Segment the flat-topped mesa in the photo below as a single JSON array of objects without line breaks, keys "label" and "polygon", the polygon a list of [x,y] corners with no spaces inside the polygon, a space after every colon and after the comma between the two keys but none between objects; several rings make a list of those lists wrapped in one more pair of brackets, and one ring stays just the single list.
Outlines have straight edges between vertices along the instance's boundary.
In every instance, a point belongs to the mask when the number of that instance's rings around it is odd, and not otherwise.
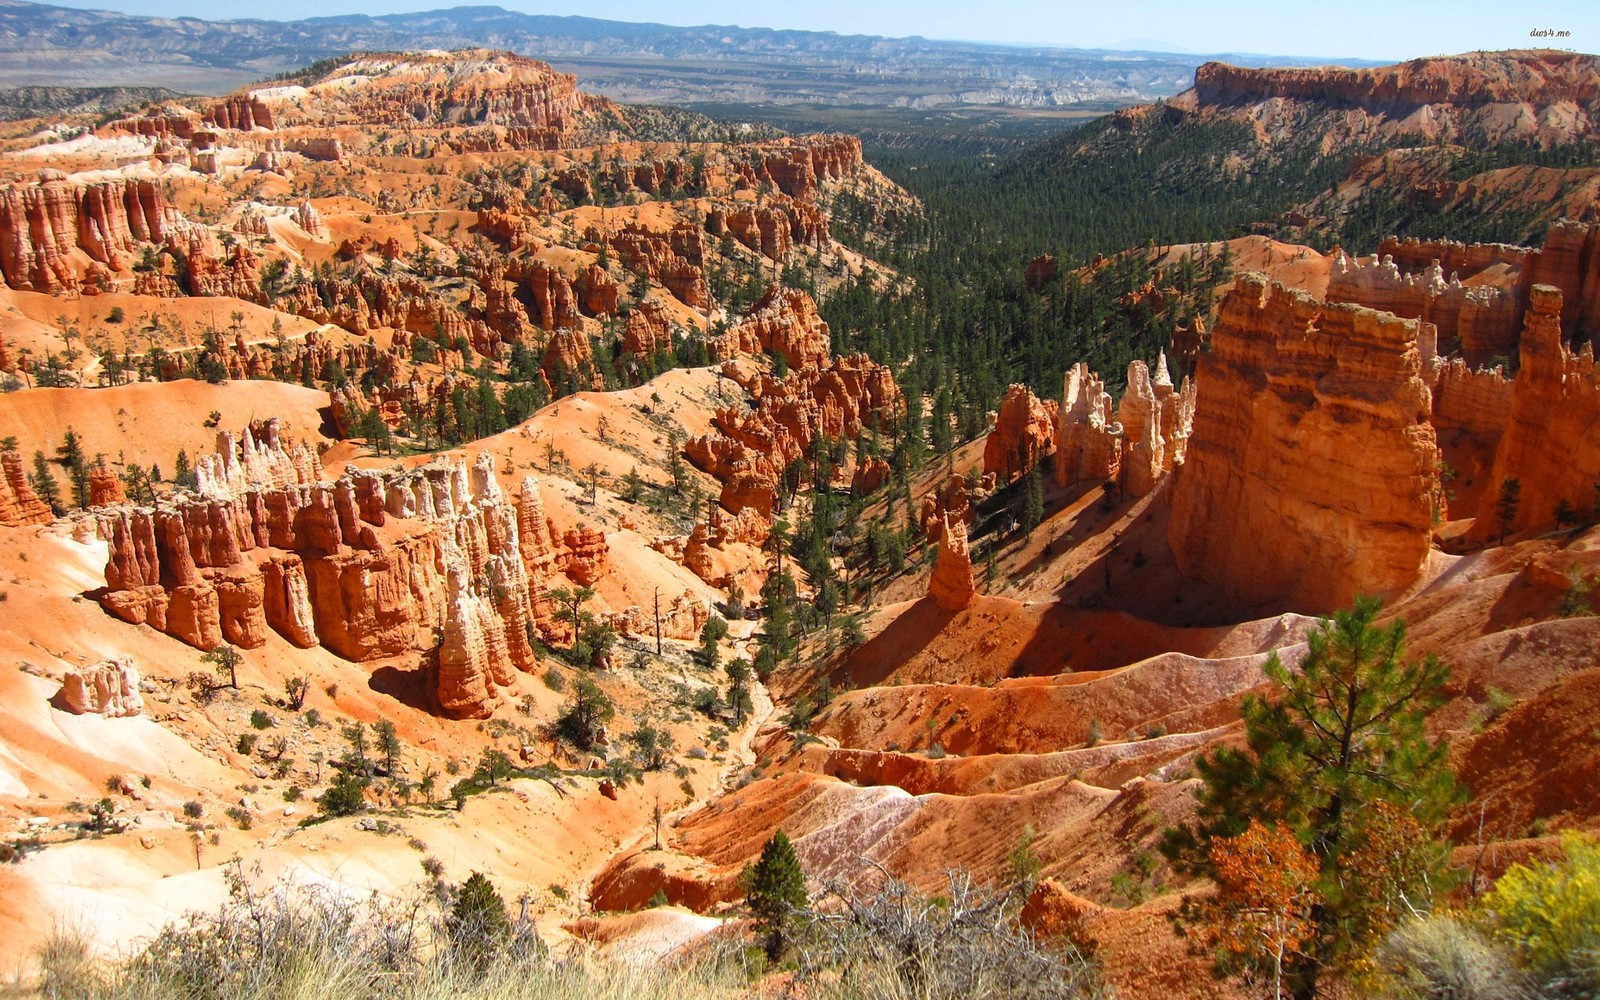
[{"label": "flat-topped mesa", "polygon": [[22,457],[16,450],[8,450],[0,454],[0,468],[3,472],[3,479],[0,483],[0,526],[18,527],[52,523],[53,513],[48,505],[37,496],[27,479]]},{"label": "flat-topped mesa", "polygon": [[1564,505],[1574,518],[1592,509],[1596,501],[1594,484],[1600,481],[1600,445],[1593,430],[1600,425],[1600,378],[1591,341],[1575,354],[1562,342],[1563,295],[1554,286],[1533,285],[1520,341],[1520,368],[1510,384],[1510,416],[1499,439],[1492,470],[1478,510],[1472,537],[1482,542],[1498,538],[1503,532],[1496,507],[1500,485],[1512,478],[1521,484],[1516,518],[1503,528],[1512,533],[1558,527],[1557,508]]},{"label": "flat-topped mesa", "polygon": [[1012,384],[1008,388],[985,441],[983,456],[984,474],[995,474],[1002,483],[1009,483],[1031,472],[1044,457],[1056,453],[1057,404],[1039,400],[1026,385]]},{"label": "flat-topped mesa", "polygon": [[177,209],[168,204],[155,181],[147,179],[118,179],[79,186],[57,171],[44,170],[36,182],[0,188],[0,273],[12,289],[48,292],[77,289],[81,281],[73,260],[75,250],[116,272],[129,272],[132,256],[142,244],[160,245],[188,229]]},{"label": "flat-topped mesa", "polygon": [[[1340,253],[1332,266],[1326,299],[1330,303],[1355,303],[1409,319],[1419,319],[1436,327],[1441,350],[1449,353],[1458,347],[1470,364],[1483,365],[1498,356],[1507,356],[1515,350],[1519,319],[1518,296],[1513,292],[1489,286],[1464,286],[1456,273],[1447,271],[1438,258],[1419,270],[1406,271],[1389,255],[1353,260]],[[1461,259],[1470,256],[1465,252],[1454,255]]]},{"label": "flat-topped mesa", "polygon": [[972,565],[966,523],[958,518],[952,519],[948,513],[940,518],[939,549],[934,568],[929,579],[929,595],[941,609],[958,612],[970,605],[977,593],[972,578]]},{"label": "flat-topped mesa", "polygon": [[1232,105],[1278,99],[1295,99],[1376,110],[1399,111],[1424,105],[1448,104],[1460,107],[1480,107],[1493,104],[1525,104],[1540,108],[1567,102],[1588,108],[1600,100],[1600,57],[1570,52],[1524,50],[1424,58],[1389,66],[1354,69],[1336,67],[1249,69],[1210,61],[1196,69],[1194,89],[1201,105]]},{"label": "flat-topped mesa", "polygon": [[1101,379],[1089,370],[1087,363],[1079,363],[1064,375],[1062,399],[1058,410],[1055,432],[1056,461],[1055,466],[1057,485],[1068,486],[1085,480],[1101,482],[1118,480],[1120,473],[1123,427],[1114,417],[1113,402]]},{"label": "flat-topped mesa", "polygon": [[1439,466],[1429,389],[1420,376],[1419,323],[1350,304],[1326,305],[1254,273],[1243,275],[1222,303],[1212,351],[1199,359],[1197,407],[1185,461],[1173,482],[1169,539],[1180,570],[1187,578],[1210,585],[1235,604],[1250,606],[1273,603],[1316,614],[1347,605],[1356,593],[1393,595],[1418,580],[1429,550]]}]

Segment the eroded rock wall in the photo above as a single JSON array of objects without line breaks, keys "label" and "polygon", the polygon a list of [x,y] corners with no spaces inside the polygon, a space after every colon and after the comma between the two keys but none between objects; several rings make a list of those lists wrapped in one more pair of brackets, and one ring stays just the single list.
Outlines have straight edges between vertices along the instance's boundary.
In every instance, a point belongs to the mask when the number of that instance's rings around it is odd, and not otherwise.
[{"label": "eroded rock wall", "polygon": [[200,463],[201,490],[165,499],[154,508],[123,506],[103,509],[98,522],[109,549],[103,607],[126,622],[146,624],[204,650],[227,642],[246,649],[265,645],[272,631],[300,649],[319,644],[350,660],[367,661],[429,647],[436,632],[444,636],[438,684],[440,705],[449,714],[477,717],[488,711],[498,689],[537,664],[529,629],[551,637],[558,631],[545,596],[550,580],[559,572],[588,585],[606,572],[608,547],[603,533],[576,530],[558,534],[543,512],[535,482],[527,480],[515,501],[499,490],[490,453],[481,453],[470,468],[461,458],[390,475],[352,469],[334,482],[323,481],[313,453],[280,442],[275,421],[247,429],[240,445],[229,434],[219,434],[219,454]]},{"label": "eroded rock wall", "polygon": [[[1495,507],[1501,483],[1514,478],[1521,484],[1517,516],[1508,527],[1512,532],[1556,527],[1556,508],[1563,503],[1575,516],[1589,513],[1600,501],[1594,485],[1600,481],[1600,449],[1594,429],[1600,425],[1600,376],[1597,372],[1592,342],[1575,354],[1562,341],[1564,295],[1552,285],[1534,285],[1520,340],[1520,367],[1510,389],[1509,417],[1498,443],[1493,468],[1479,508],[1473,536],[1483,542],[1499,536],[1501,528]],[[1504,403],[1504,388],[1495,393],[1495,402]]]},{"label": "eroded rock wall", "polygon": [[1247,273],[1223,301],[1211,352],[1199,359],[1197,407],[1187,455],[1174,483],[1169,538],[1182,574],[1211,586],[1242,607],[1276,602],[1305,612],[1325,612],[1347,605],[1357,593],[1394,594],[1418,580],[1428,553],[1434,503],[1438,495],[1438,453],[1418,341],[1418,323],[1358,306],[1325,303]]}]

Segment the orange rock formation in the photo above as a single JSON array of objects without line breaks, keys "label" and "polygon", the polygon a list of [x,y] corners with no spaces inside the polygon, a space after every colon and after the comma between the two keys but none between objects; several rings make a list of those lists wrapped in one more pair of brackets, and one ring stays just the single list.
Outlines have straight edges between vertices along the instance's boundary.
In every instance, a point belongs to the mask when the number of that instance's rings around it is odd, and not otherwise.
[{"label": "orange rock formation", "polygon": [[1418,323],[1356,306],[1328,305],[1249,273],[1223,301],[1211,352],[1199,361],[1197,410],[1185,460],[1174,485],[1169,537],[1181,572],[1218,588],[1229,599],[1247,605],[1279,600],[1296,609],[1320,612],[1347,605],[1355,593],[1394,593],[1417,580],[1427,556],[1437,484],[1438,453],[1418,346]]},{"label": "orange rock formation", "polygon": [[36,495],[27,479],[21,455],[16,450],[9,450],[0,455],[0,466],[3,470],[4,481],[0,483],[0,525],[15,527],[50,523],[53,519],[53,514],[48,505]]},{"label": "orange rock formation", "polygon": [[219,435],[219,453],[198,464],[200,491],[165,500],[155,508],[112,508],[101,514],[100,527],[110,549],[103,606],[122,620],[150,625],[201,649],[226,642],[248,649],[264,644],[269,627],[300,648],[319,644],[354,661],[404,653],[436,629],[443,633],[438,689],[441,708],[451,715],[481,717],[514,669],[531,670],[536,664],[528,627],[552,625],[543,601],[548,580],[558,571],[590,584],[606,571],[607,545],[602,533],[573,529],[558,538],[529,479],[515,504],[503,495],[495,480],[492,455],[482,452],[474,465],[437,462],[409,472],[385,475],[357,470],[330,484],[304,449],[284,449],[270,421],[236,448],[230,435]]},{"label": "orange rock formation", "polygon": [[1472,535],[1482,541],[1499,536],[1500,526],[1495,508],[1499,484],[1512,477],[1521,483],[1518,516],[1510,527],[1513,531],[1556,526],[1556,506],[1564,503],[1576,516],[1590,511],[1597,501],[1594,483],[1600,482],[1600,448],[1595,445],[1594,429],[1600,421],[1600,374],[1596,368],[1592,342],[1575,355],[1562,342],[1563,295],[1556,287],[1535,284],[1520,339],[1520,366],[1511,387],[1511,403]]},{"label": "orange rock formation", "polygon": [[939,552],[929,582],[929,596],[942,608],[948,611],[958,611],[968,606],[977,594],[972,579],[972,566],[966,524],[959,519],[952,520],[949,514],[944,514],[940,522]]},{"label": "orange rock formation", "polygon": [[1057,420],[1057,408],[1054,402],[1041,402],[1026,385],[1014,384],[1007,389],[985,442],[983,457],[983,469],[986,474],[994,474],[1003,482],[1009,483],[1031,471],[1042,458],[1056,452],[1055,427]]}]

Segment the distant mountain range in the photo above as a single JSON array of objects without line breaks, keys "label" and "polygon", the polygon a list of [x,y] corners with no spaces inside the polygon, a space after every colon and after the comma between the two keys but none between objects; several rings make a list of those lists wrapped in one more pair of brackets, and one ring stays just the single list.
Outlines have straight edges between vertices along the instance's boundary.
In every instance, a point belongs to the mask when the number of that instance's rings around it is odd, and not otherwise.
[{"label": "distant mountain range", "polygon": [[633,103],[807,104],[921,108],[979,105],[1027,108],[1112,107],[1169,96],[1189,87],[1195,67],[1211,58],[1257,65],[1315,65],[1315,60],[1250,56],[1012,47],[1000,45],[722,26],[681,27],[570,16],[530,15],[487,6],[374,16],[354,15],[293,21],[168,19],[0,0],[0,80],[12,86],[156,86],[212,94],[349,51],[492,46],[540,58],[579,75],[584,89]]}]

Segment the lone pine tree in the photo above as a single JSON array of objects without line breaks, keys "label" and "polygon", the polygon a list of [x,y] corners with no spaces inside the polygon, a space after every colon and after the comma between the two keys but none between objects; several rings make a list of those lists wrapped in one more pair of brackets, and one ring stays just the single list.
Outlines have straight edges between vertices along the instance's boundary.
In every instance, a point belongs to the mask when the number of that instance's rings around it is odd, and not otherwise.
[{"label": "lone pine tree", "polygon": [[1445,745],[1429,739],[1422,728],[1428,713],[1440,704],[1449,671],[1433,656],[1410,662],[1404,655],[1405,623],[1378,627],[1379,600],[1358,597],[1352,610],[1338,612],[1308,639],[1307,652],[1297,668],[1289,668],[1273,653],[1264,668],[1277,689],[1271,697],[1247,696],[1241,707],[1247,747],[1223,747],[1196,761],[1203,782],[1195,823],[1168,832],[1162,849],[1187,871],[1217,879],[1218,842],[1245,834],[1253,822],[1287,828],[1317,861],[1318,877],[1307,889],[1318,899],[1308,912],[1314,929],[1283,970],[1286,991],[1300,1000],[1315,997],[1322,972],[1349,967],[1364,956],[1399,915],[1402,899],[1419,905],[1439,883],[1446,851],[1429,836],[1460,793],[1447,766]]},{"label": "lone pine tree", "polygon": [[747,894],[746,901],[766,936],[766,950],[770,958],[777,959],[786,947],[786,934],[797,911],[803,909],[808,903],[804,872],[794,848],[781,828],[764,845],[760,859],[744,871],[742,877]]}]

